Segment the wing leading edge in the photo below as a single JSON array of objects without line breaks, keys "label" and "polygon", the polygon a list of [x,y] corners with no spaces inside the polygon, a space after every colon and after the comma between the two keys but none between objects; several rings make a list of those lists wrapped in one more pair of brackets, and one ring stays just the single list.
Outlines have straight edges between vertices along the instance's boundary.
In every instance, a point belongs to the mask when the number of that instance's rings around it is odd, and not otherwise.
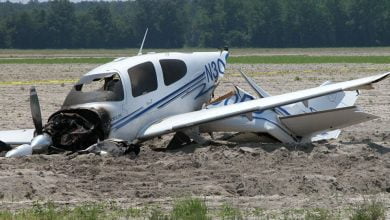
[{"label": "wing leading edge", "polygon": [[177,115],[166,118],[151,125],[144,130],[139,136],[140,139],[161,135],[183,129],[201,124],[223,119],[252,112],[259,111],[302,101],[330,94],[346,90],[354,90],[367,87],[374,83],[381,81],[390,75],[390,72],[382,74],[349,81],[332,84],[314,88],[302,90],[298,91],[265,98],[253,100],[221,107],[218,108],[204,109],[197,111]]},{"label": "wing leading edge", "polygon": [[4,142],[5,143],[12,145],[29,144],[31,144],[30,143],[34,136],[34,129],[24,129],[20,130],[14,130],[0,131],[0,140]]}]

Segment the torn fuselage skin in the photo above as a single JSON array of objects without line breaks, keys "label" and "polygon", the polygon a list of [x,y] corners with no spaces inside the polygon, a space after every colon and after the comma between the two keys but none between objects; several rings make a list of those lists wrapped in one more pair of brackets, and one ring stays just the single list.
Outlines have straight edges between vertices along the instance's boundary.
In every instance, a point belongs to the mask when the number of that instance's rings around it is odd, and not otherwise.
[{"label": "torn fuselage skin", "polygon": [[73,87],[67,96],[61,109],[50,116],[48,121],[44,128],[44,132],[48,134],[52,137],[54,147],[64,150],[73,152],[83,150],[98,142],[108,138],[111,130],[111,115],[116,102],[121,102],[124,98],[123,85],[118,73],[113,72],[103,73],[83,76]]}]

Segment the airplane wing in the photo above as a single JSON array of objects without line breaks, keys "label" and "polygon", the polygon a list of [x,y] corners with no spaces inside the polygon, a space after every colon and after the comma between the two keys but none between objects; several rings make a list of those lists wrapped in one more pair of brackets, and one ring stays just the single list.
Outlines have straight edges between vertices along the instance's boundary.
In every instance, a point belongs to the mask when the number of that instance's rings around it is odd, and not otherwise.
[{"label": "airplane wing", "polygon": [[34,136],[34,129],[24,129],[20,130],[14,130],[0,131],[0,141],[4,141],[2,142],[12,145],[31,144],[30,143]]},{"label": "airplane wing", "polygon": [[139,136],[140,139],[157,136],[194,126],[239,115],[272,108],[302,101],[346,90],[354,90],[368,88],[372,88],[372,84],[381,81],[390,75],[390,72],[382,74],[349,81],[337,83],[309,89],[302,90],[275,96],[268,97],[220,107],[216,108],[206,109],[177,115],[166,118],[151,125],[144,130]]}]

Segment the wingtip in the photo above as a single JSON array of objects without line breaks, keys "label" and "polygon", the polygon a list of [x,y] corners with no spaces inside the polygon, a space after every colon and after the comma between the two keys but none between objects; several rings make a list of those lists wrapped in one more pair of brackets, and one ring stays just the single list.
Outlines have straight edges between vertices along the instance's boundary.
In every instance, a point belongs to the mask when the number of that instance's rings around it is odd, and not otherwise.
[{"label": "wingtip", "polygon": [[373,83],[377,83],[377,82],[381,81],[390,76],[390,72],[385,73],[377,76],[379,77],[374,81],[373,82]]}]

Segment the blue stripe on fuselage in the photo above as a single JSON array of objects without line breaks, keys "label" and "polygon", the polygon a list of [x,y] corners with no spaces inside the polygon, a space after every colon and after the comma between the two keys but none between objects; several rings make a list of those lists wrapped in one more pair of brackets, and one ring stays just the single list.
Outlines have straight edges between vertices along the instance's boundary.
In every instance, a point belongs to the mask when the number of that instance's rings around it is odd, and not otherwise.
[{"label": "blue stripe on fuselage", "polygon": [[133,112],[122,118],[117,120],[116,121],[112,123],[112,127],[113,127],[121,121],[126,119],[127,118],[131,117],[133,115],[142,109],[144,107],[141,107],[139,108]]},{"label": "blue stripe on fuselage", "polygon": [[204,81],[202,80],[206,79],[206,77],[203,77],[201,78],[194,83],[195,84],[191,86],[183,91],[176,95],[172,98],[168,100],[168,101],[164,103],[157,107],[160,108],[161,108],[165,106],[174,100],[178,97],[182,95],[182,94],[187,92],[189,88],[191,90],[194,86],[198,86],[199,84],[199,82]]},{"label": "blue stripe on fuselage", "polygon": [[154,103],[142,111],[135,114],[131,113],[131,114],[124,117],[115,122],[112,126],[113,128],[118,129],[122,127],[131,121],[160,104],[166,100],[166,99],[170,98],[176,94],[182,92],[182,90],[184,90],[189,89],[186,87],[190,87],[194,86],[192,84],[198,83],[202,81],[199,79],[205,76],[205,73],[202,73],[193,80],[171,93],[158,101]]}]

